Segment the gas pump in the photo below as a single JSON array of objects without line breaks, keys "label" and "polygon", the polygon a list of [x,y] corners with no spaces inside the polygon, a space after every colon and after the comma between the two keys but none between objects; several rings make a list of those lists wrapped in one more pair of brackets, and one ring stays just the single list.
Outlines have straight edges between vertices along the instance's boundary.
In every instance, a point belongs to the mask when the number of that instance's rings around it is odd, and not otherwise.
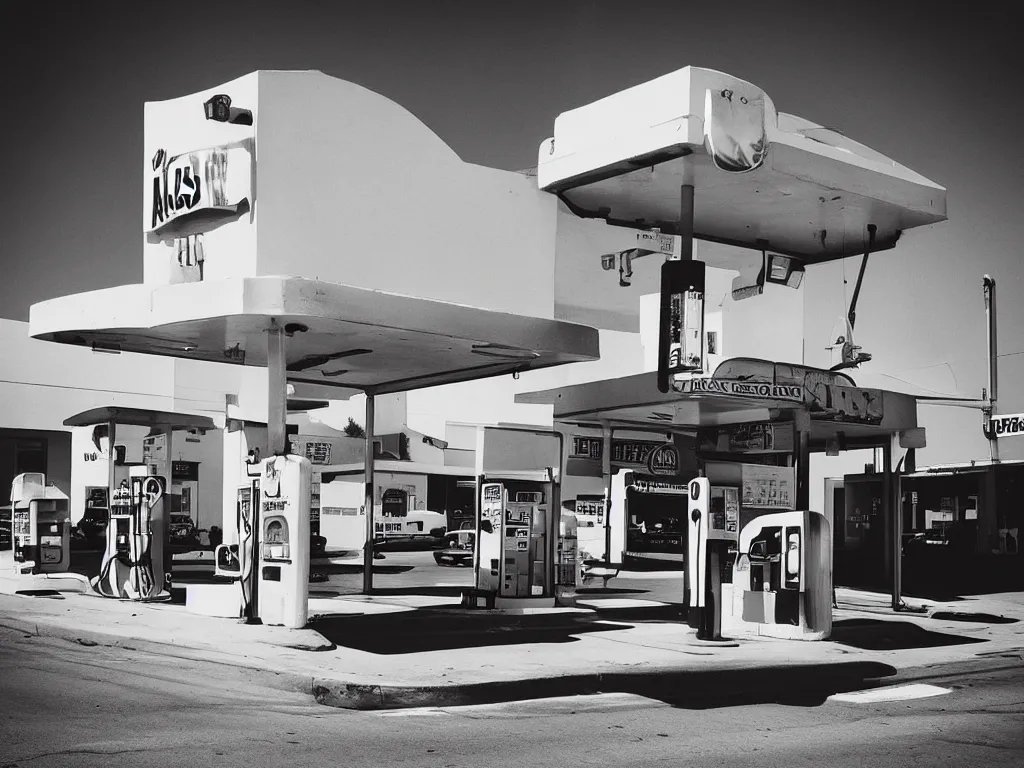
[{"label": "gas pump", "polygon": [[689,597],[689,609],[694,613],[698,639],[721,640],[723,608],[722,572],[729,562],[730,554],[737,544],[739,519],[738,491],[734,488],[712,488],[707,477],[692,479],[688,486],[688,545],[687,568],[690,586]]},{"label": "gas pump", "polygon": [[259,514],[255,517],[257,524],[257,556],[254,563],[257,569],[256,605],[262,623],[293,628],[304,628],[308,617],[308,589],[310,554],[310,501],[312,466],[309,459],[290,454],[266,458],[261,465],[259,496]]},{"label": "gas pump", "polygon": [[43,473],[24,473],[14,478],[11,490],[12,531],[14,558],[19,570],[31,564],[31,574],[67,572],[70,562],[70,514],[68,497],[53,485],[47,485]]},{"label": "gas pump", "polygon": [[550,484],[521,481],[507,481],[481,484],[480,525],[478,540],[478,589],[499,599],[517,599],[552,596],[554,585],[549,583],[548,523]]},{"label": "gas pump", "polygon": [[102,596],[142,601],[164,599],[169,596],[166,554],[168,531],[166,516],[166,481],[164,477],[147,474],[146,466],[130,467],[128,477],[121,480],[110,496],[109,519],[106,534],[106,546],[100,572],[91,582],[93,589]]},{"label": "gas pump", "polygon": [[832,631],[832,546],[829,522],[821,513],[810,511],[795,511],[762,515],[746,524],[740,534],[738,558],[733,570],[733,593],[732,618],[740,626],[754,627],[761,635],[794,639],[816,640],[827,638]]},{"label": "gas pump", "polygon": [[580,585],[582,578],[578,549],[578,523],[574,513],[563,510],[561,514],[557,552],[556,586],[557,592],[556,596],[560,605],[571,605],[575,603],[577,589]]}]

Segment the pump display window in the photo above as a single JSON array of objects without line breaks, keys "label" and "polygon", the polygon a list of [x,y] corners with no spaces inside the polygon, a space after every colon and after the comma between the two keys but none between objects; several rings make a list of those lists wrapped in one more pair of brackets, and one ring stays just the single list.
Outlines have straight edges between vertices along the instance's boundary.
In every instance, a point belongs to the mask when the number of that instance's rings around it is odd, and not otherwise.
[{"label": "pump display window", "polygon": [[264,526],[263,549],[263,557],[264,561],[285,560],[290,560],[290,552],[288,522],[283,516],[273,516],[266,519]]}]

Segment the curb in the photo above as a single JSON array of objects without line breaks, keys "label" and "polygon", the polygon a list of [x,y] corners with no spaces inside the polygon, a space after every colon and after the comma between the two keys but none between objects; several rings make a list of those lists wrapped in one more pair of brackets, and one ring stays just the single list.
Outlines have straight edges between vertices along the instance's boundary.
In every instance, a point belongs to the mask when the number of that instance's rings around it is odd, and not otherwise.
[{"label": "curb", "polygon": [[8,616],[0,616],[0,628],[22,633],[27,636],[48,637],[87,647],[100,646],[141,652],[173,658],[229,666],[266,675],[265,683],[270,687],[291,692],[310,693],[312,689],[312,676],[290,672],[280,672],[245,663],[237,658],[221,653],[214,649],[165,643],[105,633],[99,631],[68,628],[56,623],[29,621]]},{"label": "curb", "polygon": [[817,663],[777,663],[756,666],[712,665],[686,669],[650,667],[643,670],[617,671],[443,685],[409,685],[382,683],[358,683],[287,671],[277,672],[210,648],[164,643],[0,615],[0,627],[38,637],[51,637],[89,647],[97,645],[240,668],[264,675],[268,687],[311,695],[321,705],[342,709],[366,711],[429,707],[453,707],[605,693],[628,693],[659,699],[683,708],[700,709],[777,701],[800,704],[821,703],[830,694],[959,674],[1020,668],[1021,653],[993,653],[992,657],[898,669],[879,661],[832,661]]}]

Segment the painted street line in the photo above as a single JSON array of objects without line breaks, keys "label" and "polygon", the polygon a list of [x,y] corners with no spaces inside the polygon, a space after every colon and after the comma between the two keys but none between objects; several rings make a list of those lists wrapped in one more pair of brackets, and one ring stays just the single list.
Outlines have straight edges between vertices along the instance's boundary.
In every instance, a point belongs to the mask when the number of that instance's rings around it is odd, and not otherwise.
[{"label": "painted street line", "polygon": [[908,684],[846,693],[835,694],[829,697],[830,701],[865,704],[894,701],[904,701],[932,697],[951,693],[951,689],[925,684]]}]

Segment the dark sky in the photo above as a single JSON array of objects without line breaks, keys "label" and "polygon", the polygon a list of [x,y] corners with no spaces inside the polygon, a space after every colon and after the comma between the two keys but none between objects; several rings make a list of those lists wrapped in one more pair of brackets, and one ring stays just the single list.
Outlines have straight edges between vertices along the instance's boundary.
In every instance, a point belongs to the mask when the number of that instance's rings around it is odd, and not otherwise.
[{"label": "dark sky", "polygon": [[1002,353],[1024,352],[1024,310],[1013,299],[1022,292],[1024,221],[1022,49],[1018,24],[998,9],[1012,4],[912,2],[613,2],[387,2],[36,2],[2,4],[3,172],[0,176],[0,316],[26,320],[31,303],[63,294],[141,281],[142,129],[143,101],[179,97],[257,69],[317,69],[375,90],[412,111],[469,161],[511,170],[530,166],[557,113],[689,64],[721,70],[762,87],[780,109],[836,128],[949,188],[949,222],[907,236],[901,246],[869,268],[858,314],[863,337],[877,337],[878,356],[909,367],[952,359],[970,373],[983,364],[984,320],[979,281],[986,271],[999,280]]}]

